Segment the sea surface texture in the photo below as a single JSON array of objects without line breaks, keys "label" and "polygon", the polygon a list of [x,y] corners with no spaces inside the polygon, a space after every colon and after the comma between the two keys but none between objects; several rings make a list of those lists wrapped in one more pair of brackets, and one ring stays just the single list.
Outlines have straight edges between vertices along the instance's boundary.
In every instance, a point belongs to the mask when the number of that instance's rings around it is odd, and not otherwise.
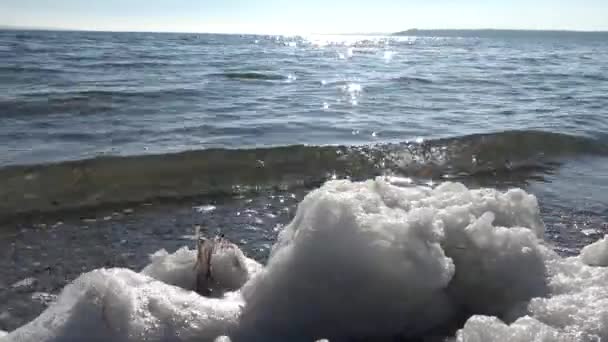
[{"label": "sea surface texture", "polygon": [[497,172],[509,180],[522,174],[554,167],[555,163],[589,157],[601,167],[573,172],[591,172],[584,178],[602,177],[606,168],[596,159],[608,156],[608,63],[607,33],[456,31],[449,36],[271,36],[132,33],[4,31],[0,33],[0,186],[0,216],[31,210],[49,210],[160,197],[178,197],[229,191],[238,186],[290,185],[321,181],[331,175],[367,178],[387,172],[433,179],[460,177],[487,178]]}]

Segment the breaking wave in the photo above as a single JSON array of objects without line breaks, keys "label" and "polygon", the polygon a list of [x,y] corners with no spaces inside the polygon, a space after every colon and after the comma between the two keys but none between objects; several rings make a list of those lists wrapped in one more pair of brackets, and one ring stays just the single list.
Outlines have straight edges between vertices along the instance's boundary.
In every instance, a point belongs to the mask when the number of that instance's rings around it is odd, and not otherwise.
[{"label": "breaking wave", "polygon": [[539,131],[508,131],[498,133],[473,135],[435,140],[368,146],[292,146],[251,149],[212,149],[160,155],[120,156],[105,156],[92,159],[39,165],[11,166],[0,169],[0,219],[23,213],[44,212],[119,203],[136,202],[160,198],[180,198],[198,196],[230,194],[276,188],[285,189],[299,187],[314,188],[329,179],[342,178],[361,180],[380,175],[390,174],[418,179],[456,180],[481,185],[509,184],[516,185],[552,172],[564,159],[587,155],[608,155],[608,145],[596,139]]},{"label": "breaking wave", "polygon": [[[218,298],[207,298],[192,291],[195,277],[196,252],[185,248],[171,254],[161,251],[152,256],[152,264],[139,273],[126,269],[100,269],[82,275],[64,289],[56,302],[32,322],[10,333],[5,340],[22,341],[240,341],[389,340],[412,340],[452,337],[462,342],[501,341],[601,341],[608,338],[608,268],[608,237],[584,249],[579,257],[561,258],[542,239],[544,229],[536,197],[519,189],[502,192],[492,189],[469,190],[463,184],[446,182],[435,188],[409,185],[402,186],[383,177],[364,182],[332,181],[309,193],[299,205],[295,218],[281,233],[265,268],[230,248],[231,256],[222,255],[220,249],[213,271],[222,275],[223,282],[246,279],[242,288]],[[246,266],[242,272],[235,272],[231,258]]]}]

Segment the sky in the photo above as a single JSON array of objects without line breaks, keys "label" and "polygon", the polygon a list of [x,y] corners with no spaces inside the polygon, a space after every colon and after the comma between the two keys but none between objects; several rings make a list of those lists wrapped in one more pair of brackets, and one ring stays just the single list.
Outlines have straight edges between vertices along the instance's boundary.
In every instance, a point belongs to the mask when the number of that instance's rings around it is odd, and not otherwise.
[{"label": "sky", "polygon": [[376,0],[372,1],[350,0],[217,0],[213,1],[205,0],[0,0],[0,26],[9,26],[118,31],[245,33],[388,33],[414,28],[427,29],[462,29],[466,28],[588,30],[608,30],[608,0]]}]

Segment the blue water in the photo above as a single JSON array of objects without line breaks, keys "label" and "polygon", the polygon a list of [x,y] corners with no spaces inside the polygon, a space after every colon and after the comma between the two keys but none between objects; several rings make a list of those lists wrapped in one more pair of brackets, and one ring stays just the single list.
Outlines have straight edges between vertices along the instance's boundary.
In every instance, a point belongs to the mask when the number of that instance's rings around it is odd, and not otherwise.
[{"label": "blue water", "polygon": [[462,181],[470,186],[523,187],[537,194],[547,211],[546,220],[557,228],[562,217],[569,227],[591,226],[597,234],[608,229],[605,218],[608,214],[608,63],[608,34],[508,31],[441,31],[413,36],[273,36],[143,33],[0,31],[0,217],[20,212],[42,211],[161,198],[239,192],[243,189],[313,187],[328,178],[368,179],[385,173],[411,177],[418,182]]},{"label": "blue water", "polygon": [[608,105],[608,40],[606,35],[553,35],[546,37],[523,33],[515,37],[495,33],[490,37],[447,37],[309,36],[299,37],[184,34],[0,31],[0,165],[37,163],[88,158],[106,154],[133,155],[224,147],[234,148],[307,144],[363,144],[449,137],[518,129],[534,129],[600,138],[608,131],[606,111]]}]

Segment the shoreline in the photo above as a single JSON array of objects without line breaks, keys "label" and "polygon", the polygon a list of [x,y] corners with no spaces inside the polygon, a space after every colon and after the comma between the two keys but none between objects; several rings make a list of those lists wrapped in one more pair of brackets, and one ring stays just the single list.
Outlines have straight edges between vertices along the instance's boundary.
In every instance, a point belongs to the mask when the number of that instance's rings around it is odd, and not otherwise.
[{"label": "shoreline", "polygon": [[[103,267],[124,267],[138,271],[148,264],[150,255],[161,249],[172,252],[184,246],[195,247],[194,237],[196,225],[202,227],[202,235],[213,236],[220,232],[242,249],[246,255],[264,264],[281,226],[289,222],[293,217],[296,207],[309,190],[301,189],[297,191],[267,191],[234,196],[187,198],[189,199],[151,201],[132,206],[116,205],[27,216],[0,223],[0,263],[0,278],[4,282],[0,294],[0,330],[12,330],[36,317],[62,288],[82,273]],[[538,192],[541,214],[546,226],[545,238],[560,255],[576,255],[583,246],[594,241],[602,234],[601,230],[585,236],[575,229],[589,217],[577,217],[573,212],[565,223],[555,219],[564,214]]]},{"label": "shoreline", "polygon": [[150,255],[161,249],[172,252],[184,246],[195,247],[194,237],[196,224],[202,226],[203,235],[213,236],[218,229],[250,256],[259,261],[266,260],[277,233],[276,226],[289,222],[299,195],[293,198],[291,193],[267,193],[253,197],[234,197],[219,199],[195,199],[147,203],[138,206],[108,207],[31,217],[23,221],[14,220],[10,223],[0,223],[0,300],[0,330],[10,331],[28,322],[39,315],[62,289],[82,273],[105,267],[124,267],[138,271],[148,264]]}]

